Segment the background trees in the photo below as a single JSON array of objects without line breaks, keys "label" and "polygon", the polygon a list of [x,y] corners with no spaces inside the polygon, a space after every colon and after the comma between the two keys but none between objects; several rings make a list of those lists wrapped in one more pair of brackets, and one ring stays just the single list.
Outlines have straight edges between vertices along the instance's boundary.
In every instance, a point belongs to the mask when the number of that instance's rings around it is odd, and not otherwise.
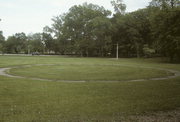
[{"label": "background trees", "polygon": [[3,33],[4,32],[0,31],[0,53],[3,53],[4,52],[4,48],[5,38],[3,35]]},{"label": "background trees", "polygon": [[10,53],[25,53],[27,50],[26,44],[27,42],[27,38],[25,34],[26,33],[16,33],[15,35],[11,36],[10,35],[5,43],[5,52]]},{"label": "background trees", "polygon": [[66,54],[84,56],[102,56],[100,57],[109,56],[114,57],[116,54],[116,44],[119,43],[119,56],[124,57],[144,57],[161,56],[169,58],[171,62],[176,61],[180,61],[180,4],[179,0],[152,0],[147,8],[141,9],[129,13],[125,13],[126,7],[122,0],[114,0],[110,2],[114,8],[115,13],[111,17],[111,11],[107,10],[103,7],[97,5],[84,3],[83,5],[76,5],[71,7],[68,12],[57,16],[52,19],[53,23],[51,27],[45,26],[42,33],[31,34],[27,36],[23,33],[18,33],[10,37],[5,41],[1,31],[0,34],[0,51],[8,53],[27,53],[38,52],[43,53],[62,54],[62,55]]},{"label": "background trees", "polygon": [[[146,56],[146,57],[154,55],[163,56],[168,57],[172,63],[172,61],[180,61],[180,57],[179,52],[180,54],[179,46],[180,38],[180,33],[179,29],[180,29],[179,23],[180,15],[180,8],[179,6],[180,4],[178,0],[152,0],[149,6],[149,7],[135,11],[130,13],[122,14],[119,12],[113,15],[112,22],[114,26],[112,37],[113,42],[118,42],[120,45],[120,55],[130,57],[128,56],[132,56],[136,55],[138,57]],[[115,7],[118,5],[114,5]]]},{"label": "background trees", "polygon": [[150,5],[150,8],[153,14],[151,16],[152,22],[151,20],[152,32],[152,37],[154,41],[157,52],[158,53],[163,56],[168,57],[169,57],[170,61],[180,61],[180,5],[179,7],[180,3],[178,0],[153,0]]},{"label": "background trees", "polygon": [[61,54],[77,54],[83,56],[103,56],[105,51],[107,52],[108,48],[107,47],[106,40],[110,41],[109,34],[108,36],[108,31],[110,28],[111,24],[109,19],[107,17],[112,13],[109,11],[104,9],[104,8],[97,5],[84,3],[83,5],[79,5],[79,6],[76,5],[70,8],[68,13],[67,13],[62,16],[58,16],[54,18],[53,19],[54,23],[52,29],[54,33],[57,40],[58,40],[59,44],[63,46],[61,50],[60,51]]},{"label": "background trees", "polygon": [[27,38],[28,38],[28,42],[27,46],[28,48],[28,52],[31,53],[37,52],[40,53],[44,53],[45,49],[44,43],[43,42],[43,38],[41,33],[35,33],[33,34],[29,34]]}]

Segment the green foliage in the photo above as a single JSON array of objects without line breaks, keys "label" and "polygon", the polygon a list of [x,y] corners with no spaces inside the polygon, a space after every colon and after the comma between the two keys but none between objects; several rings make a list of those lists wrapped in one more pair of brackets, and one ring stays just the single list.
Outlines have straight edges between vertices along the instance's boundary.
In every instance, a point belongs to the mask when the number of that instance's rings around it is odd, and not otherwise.
[{"label": "green foliage", "polygon": [[45,32],[43,33],[42,34],[42,39],[45,44],[45,48],[48,53],[49,53],[54,50],[55,41],[54,40],[50,33]]},{"label": "green foliage", "polygon": [[34,33],[36,34],[32,34],[28,35],[28,47],[29,53],[37,52],[42,53],[43,53],[45,48],[43,42],[43,38],[41,33]]},{"label": "green foliage", "polygon": [[4,38],[3,33],[4,32],[0,31],[0,43],[3,43],[5,40],[5,36]]},{"label": "green foliage", "polygon": [[112,6],[114,7],[114,11],[119,14],[125,14],[126,6],[123,2],[123,0],[115,0],[111,1]]},{"label": "green foliage", "polygon": [[180,5],[180,1],[178,0],[153,0],[150,2],[150,6],[156,7],[162,10],[163,9],[167,9],[177,7]]},{"label": "green foliage", "polygon": [[4,32],[0,31],[0,53],[3,53],[4,52],[4,48],[5,38],[3,35],[3,33]]},{"label": "green foliage", "polygon": [[5,43],[5,52],[10,53],[25,53],[27,49],[26,45],[27,43],[27,38],[25,34],[26,33],[16,33],[15,35],[11,36],[10,35]]},{"label": "green foliage", "polygon": [[153,55],[154,53],[155,55],[155,49],[149,48],[148,45],[144,45],[143,50],[145,57],[152,57]]},{"label": "green foliage", "polygon": [[171,62],[180,62],[180,23],[179,25],[180,17],[180,4],[179,0],[152,0],[148,7],[131,12],[127,13],[125,12],[126,6],[122,0],[112,0],[111,3],[115,10],[115,14],[111,17],[111,12],[103,7],[97,5],[85,3],[81,5],[76,5],[71,7],[68,12],[58,16],[52,18],[53,23],[51,27],[46,26],[43,30],[43,33],[35,34],[31,37],[28,37],[28,42],[25,38],[23,39],[19,37],[24,35],[22,34],[18,35],[14,35],[10,37],[4,43],[2,34],[0,34],[0,50],[7,53],[27,53],[34,52],[63,54],[68,54],[82,56],[94,56],[103,57],[110,56],[115,57],[116,53],[116,44],[119,43],[119,57],[149,57],[158,56],[165,57],[169,58]]},{"label": "green foliage", "polygon": [[[84,3],[83,5],[76,6],[76,5],[70,8],[68,13],[67,13],[62,16],[60,16],[53,18],[54,23],[52,28],[58,41],[61,46],[60,47],[60,52],[64,52],[61,54],[67,53],[83,55],[89,56],[90,55],[103,55],[104,52],[107,51],[108,52],[106,40],[108,37],[108,41],[110,39],[108,34],[110,27],[111,29],[111,24],[107,16],[111,15],[110,11],[106,10],[102,7],[96,6],[98,5]],[[104,50],[105,50],[105,51],[101,51]]]},{"label": "green foliage", "polygon": [[[171,62],[174,61],[180,61],[179,48],[179,44],[180,39],[179,36],[180,30],[179,32],[180,27],[179,22],[180,15],[179,2],[175,0],[153,0],[150,4],[150,6],[144,9],[141,9],[134,12],[128,13],[124,15],[120,15],[116,14],[112,19],[112,23],[114,24],[112,37],[115,44],[117,42],[121,45],[119,49],[120,53],[120,55],[125,56],[127,56],[136,54],[137,57],[150,55],[152,56],[156,54],[162,56],[169,57]],[[147,45],[148,48],[144,48],[144,45]]]},{"label": "green foliage", "polygon": [[157,51],[162,55],[165,56],[169,57],[170,61],[180,61],[180,40],[180,34],[179,36],[180,30],[180,23],[179,25],[180,17],[180,8],[176,2],[175,0],[172,6],[169,1],[164,1],[164,4],[167,6],[161,7],[162,5],[160,4],[161,9],[157,10],[156,8],[152,8],[151,7],[152,11],[156,11],[156,13],[152,14],[152,24],[151,22],[152,28],[152,32]]},{"label": "green foliage", "polygon": [[120,47],[120,51],[121,55],[129,57],[129,56],[133,54],[139,57],[143,55],[143,46],[144,44],[148,44],[151,45],[151,41],[150,32],[151,32],[150,27],[150,22],[148,17],[149,11],[148,9],[142,9],[137,11],[123,15],[120,15],[116,14],[112,19],[112,23],[114,23],[114,28],[113,39],[114,43],[117,42],[121,45]]}]

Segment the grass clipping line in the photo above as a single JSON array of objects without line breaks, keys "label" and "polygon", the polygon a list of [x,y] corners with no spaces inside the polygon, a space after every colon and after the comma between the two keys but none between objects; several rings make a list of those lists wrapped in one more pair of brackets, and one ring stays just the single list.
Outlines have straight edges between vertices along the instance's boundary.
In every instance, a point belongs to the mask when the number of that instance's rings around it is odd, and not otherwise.
[{"label": "grass clipping line", "polygon": [[[89,81],[81,80],[73,80],[75,81],[71,80],[53,80],[49,79],[37,78],[31,78],[23,76],[20,76],[9,74],[9,70],[13,69],[14,68],[28,67],[35,66],[52,66],[56,64],[36,64],[34,65],[30,65],[18,66],[14,67],[0,68],[0,75],[3,76],[14,78],[24,78],[28,79],[26,78],[33,80],[49,81],[62,82],[87,82]],[[102,82],[118,82],[122,81],[131,82],[141,81],[154,80],[163,80],[175,78],[179,76],[180,76],[180,72],[176,70],[162,68],[146,67],[140,67],[143,68],[149,68],[159,70],[161,70],[172,73],[174,75],[171,75],[164,77],[151,78],[145,79],[138,79],[130,80],[126,80],[112,81],[114,80],[108,81],[99,81]],[[111,65],[114,66],[127,66],[125,65]],[[104,66],[112,66],[110,65],[101,65]],[[129,66],[128,64],[128,67],[136,67],[134,66]]]}]

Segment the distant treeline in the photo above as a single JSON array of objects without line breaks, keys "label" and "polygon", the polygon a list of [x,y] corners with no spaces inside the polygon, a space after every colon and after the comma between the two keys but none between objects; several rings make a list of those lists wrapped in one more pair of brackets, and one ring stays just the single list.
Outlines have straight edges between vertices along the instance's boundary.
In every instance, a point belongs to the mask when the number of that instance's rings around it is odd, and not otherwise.
[{"label": "distant treeline", "polygon": [[103,7],[97,5],[84,3],[83,5],[76,5],[70,8],[68,12],[58,16],[52,19],[53,23],[51,27],[45,26],[42,33],[38,33],[26,35],[25,33],[17,33],[13,35],[8,37],[6,41],[1,31],[0,35],[0,52],[5,53],[29,53],[37,52],[45,54],[54,54],[87,56],[108,57],[115,57],[117,44],[119,45],[119,57],[150,57],[157,56],[168,57],[172,61],[180,61],[180,4],[179,0],[152,0],[146,8],[135,11],[129,13],[125,12],[127,6],[120,0],[110,1],[114,8],[115,12],[112,17],[111,11],[107,10]]}]

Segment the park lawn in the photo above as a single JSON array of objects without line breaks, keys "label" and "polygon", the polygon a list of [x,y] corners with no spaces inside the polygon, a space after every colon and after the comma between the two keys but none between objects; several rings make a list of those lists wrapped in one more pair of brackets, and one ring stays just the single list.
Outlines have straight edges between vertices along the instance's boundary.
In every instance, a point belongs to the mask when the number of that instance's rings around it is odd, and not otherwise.
[{"label": "park lawn", "polygon": [[50,66],[44,65],[38,66],[22,67],[18,67],[10,70],[8,73],[18,76],[23,76],[31,78],[37,78],[55,80],[60,80],[79,81],[122,81],[138,79],[144,79],[160,77],[164,77],[168,75],[172,75],[171,73],[167,73],[167,71],[164,71],[155,69],[147,68],[126,66],[120,65],[121,66],[115,65],[87,65],[89,64],[83,65],[71,65],[73,64],[67,65],[68,64],[64,65],[48,65]]},{"label": "park lawn", "polygon": [[[180,106],[180,77],[172,79],[157,81],[150,81],[128,82],[87,82],[83,83],[75,82],[77,83],[67,82],[53,82],[25,79],[11,78],[0,76],[0,121],[11,122],[15,121],[20,122],[37,122],[41,121],[46,122],[50,121],[54,122],[63,121],[86,121],[107,120],[111,121],[121,119],[121,117],[125,117],[131,115],[138,115],[147,114],[152,112],[163,111],[167,111],[179,108]],[[92,58],[75,58],[51,57],[32,57],[10,56],[0,56],[0,67],[7,67],[31,64],[57,64],[55,65],[64,64],[68,65],[71,64],[77,64],[82,65],[89,64],[120,64],[136,66],[146,66],[164,68],[174,69],[180,71],[180,64],[170,64],[162,63],[154,59],[120,59],[117,61],[112,59]]]}]

